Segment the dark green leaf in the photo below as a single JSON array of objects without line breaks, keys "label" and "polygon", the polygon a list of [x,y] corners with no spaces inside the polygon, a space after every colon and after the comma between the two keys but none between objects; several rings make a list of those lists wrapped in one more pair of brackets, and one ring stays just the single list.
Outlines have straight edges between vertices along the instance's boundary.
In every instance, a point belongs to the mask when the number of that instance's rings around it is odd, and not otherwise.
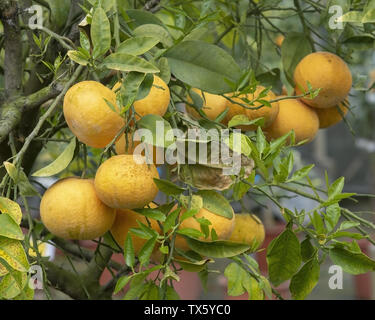
[{"label": "dark green leaf", "polygon": [[315,257],[304,264],[304,266],[292,277],[291,282],[289,287],[293,298],[297,300],[302,300],[306,298],[311,292],[314,288],[318,282],[320,274],[320,267],[318,262]]},{"label": "dark green leaf", "polygon": [[144,73],[158,73],[159,69],[149,62],[141,58],[125,53],[113,53],[104,59],[102,66],[107,67],[105,68],[121,71],[127,72],[134,71]]},{"label": "dark green leaf", "polygon": [[287,229],[280,235],[275,239],[273,243],[271,249],[269,245],[267,252],[267,260],[269,268],[269,274],[271,282],[277,286],[283,282],[291,278],[298,270],[301,264],[302,259],[301,254],[301,250],[299,241],[297,237],[291,229]]},{"label": "dark green leaf", "polygon": [[329,251],[329,255],[333,263],[342,267],[344,271],[350,274],[356,275],[365,273],[371,271],[375,271],[375,262],[364,254],[360,252],[352,252],[347,249],[339,247],[335,247]]},{"label": "dark green leaf", "polygon": [[229,54],[219,47],[205,42],[190,40],[182,42],[168,50],[164,55],[168,60],[173,74],[180,80],[193,87],[198,88],[204,91],[217,94],[230,92],[233,89],[227,84],[226,79],[235,82],[239,79],[241,72],[240,68]]},{"label": "dark green leaf", "polygon": [[190,248],[194,251],[202,255],[202,256],[206,256],[216,258],[226,258],[235,256],[245,252],[249,250],[250,246],[243,244],[226,241],[216,241],[206,242],[191,238],[185,236],[187,242]]},{"label": "dark green leaf", "polygon": [[111,34],[110,23],[108,18],[105,12],[102,8],[97,8],[94,13],[92,18],[91,31],[91,39],[94,47],[93,52],[93,57],[96,58],[100,56],[105,54],[110,48],[111,44]]}]

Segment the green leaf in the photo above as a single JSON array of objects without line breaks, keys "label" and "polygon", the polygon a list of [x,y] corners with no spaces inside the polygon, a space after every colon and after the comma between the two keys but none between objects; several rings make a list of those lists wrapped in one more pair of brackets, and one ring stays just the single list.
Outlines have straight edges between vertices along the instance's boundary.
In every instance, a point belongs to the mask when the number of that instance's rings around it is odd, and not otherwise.
[{"label": "green leaf", "polygon": [[337,224],[339,220],[341,215],[341,211],[340,207],[337,203],[331,205],[326,208],[325,222],[328,232],[330,232],[334,229]]},{"label": "green leaf", "polygon": [[141,249],[138,255],[138,258],[139,260],[142,265],[147,264],[149,261],[155,245],[156,243],[156,237],[153,237],[146,242]]},{"label": "green leaf", "polygon": [[181,217],[180,221],[182,222],[187,219],[196,215],[200,210],[201,209],[193,208],[195,209],[191,209],[184,212]]},{"label": "green leaf", "polygon": [[232,88],[228,84],[226,79],[236,83],[239,79],[241,72],[239,67],[232,57],[225,51],[219,47],[202,41],[189,40],[181,42],[167,51],[164,55],[168,59],[171,70],[175,77],[193,87],[198,88],[204,91],[218,94],[231,92]]},{"label": "green leaf", "polygon": [[[131,10],[126,10],[126,13],[129,18],[129,23],[133,23],[136,27],[145,24],[154,24],[165,27],[162,21],[155,15],[149,12],[144,10],[130,9]],[[128,18],[126,17],[125,17],[123,18]]]},{"label": "green leaf", "polygon": [[232,118],[228,123],[228,128],[230,128],[242,125],[247,125],[245,126],[251,125],[262,126],[264,123],[264,118],[258,118],[253,120],[249,120],[249,119],[246,115],[240,114],[242,115],[237,115]]},{"label": "green leaf", "polygon": [[180,300],[180,298],[178,294],[175,289],[170,286],[167,286],[166,295],[166,300]]},{"label": "green leaf", "polygon": [[318,262],[315,257],[304,264],[304,266],[292,277],[291,282],[289,287],[293,298],[297,300],[302,300],[306,298],[311,292],[314,288],[318,282],[320,274],[320,267]]},{"label": "green leaf", "polygon": [[151,49],[157,44],[159,43],[159,39],[153,37],[147,36],[142,36],[138,37],[134,37],[126,40],[120,44],[117,50],[117,53],[126,53],[132,55],[141,55],[145,53]]},{"label": "green leaf", "polygon": [[82,48],[88,52],[90,52],[91,46],[90,40],[85,32],[81,30],[80,33],[80,44]]},{"label": "green leaf", "polygon": [[134,71],[138,72],[147,73],[158,73],[159,69],[149,62],[141,58],[125,53],[113,53],[104,59],[102,66],[111,69],[126,72]]},{"label": "green leaf", "polygon": [[[144,138],[145,138],[144,142],[148,144],[163,148],[167,148],[174,143],[174,138],[172,134],[172,128],[168,121],[164,120],[161,116],[152,114],[148,114],[140,119],[137,123],[138,127],[142,129],[147,129]],[[140,132],[141,138],[143,132]]]},{"label": "green leaf", "polygon": [[23,240],[24,236],[20,227],[19,226],[13,219],[10,215],[6,214],[0,214],[0,236],[2,236],[8,238],[19,240]]},{"label": "green leaf", "polygon": [[203,200],[203,208],[217,215],[222,216],[228,219],[232,219],[234,214],[233,209],[227,199],[219,193],[216,192],[211,190],[202,190],[198,192],[197,191],[197,195],[201,196]]},{"label": "green leaf", "polygon": [[154,178],[154,181],[159,190],[167,195],[177,195],[182,194],[185,190],[186,189],[182,188],[167,180]]},{"label": "green leaf", "polygon": [[326,230],[325,229],[323,220],[319,213],[316,211],[314,211],[313,216],[311,218],[313,225],[317,233],[322,234],[324,234]]},{"label": "green leaf", "polygon": [[375,261],[371,259],[361,252],[353,252],[341,247],[336,247],[329,250],[329,255],[334,264],[341,266],[345,272],[355,275],[363,274],[364,273],[375,270]]},{"label": "green leaf", "polygon": [[171,77],[171,71],[169,66],[168,59],[164,57],[163,57],[159,59],[158,66],[160,70],[159,76],[167,85],[170,81]]},{"label": "green leaf", "polygon": [[199,261],[192,262],[190,261],[178,259],[174,259],[185,271],[192,272],[199,272],[204,269],[207,263],[208,263],[213,261],[210,259],[206,259]]},{"label": "green leaf", "polygon": [[124,297],[124,300],[133,300],[139,297],[139,295],[143,292],[144,288],[146,285],[144,282],[145,278],[147,277],[148,273],[142,272],[144,273],[139,273],[135,275],[132,277],[132,281],[130,283],[130,288],[126,293]]},{"label": "green leaf", "polygon": [[22,217],[22,212],[20,207],[18,203],[11,200],[7,198],[1,197],[0,198],[0,211],[4,214],[8,214],[18,225],[21,223]]},{"label": "green leaf", "polygon": [[224,272],[224,274],[228,281],[228,287],[227,292],[229,296],[237,296],[242,295],[245,291],[245,289],[243,283],[244,281],[248,281],[249,276],[243,268],[236,263],[235,264],[234,262],[229,264],[226,268]]},{"label": "green leaf", "polygon": [[181,235],[185,235],[192,238],[203,238],[204,236],[204,234],[198,230],[193,228],[182,228],[177,231],[177,233]]},{"label": "green leaf", "polygon": [[155,38],[160,42],[166,47],[171,47],[173,44],[173,40],[171,36],[168,31],[164,28],[156,24],[145,24],[138,27],[134,30],[134,34],[138,37],[151,37]]},{"label": "green leaf", "polygon": [[360,223],[359,222],[351,221],[343,221],[338,229],[338,231],[349,229],[359,226],[360,226]]},{"label": "green leaf", "polygon": [[271,282],[277,286],[283,282],[291,278],[298,270],[301,264],[302,259],[301,254],[301,250],[299,241],[297,237],[291,229],[287,229],[273,241],[271,249],[269,245],[267,252],[267,261],[269,268],[269,274]]},{"label": "green leaf", "polygon": [[334,198],[339,195],[342,191],[344,186],[344,182],[345,178],[344,177],[340,177],[329,186],[328,191],[328,200],[330,200]]},{"label": "green leaf", "polygon": [[159,300],[161,299],[160,294],[160,289],[154,282],[150,281],[144,289],[145,289],[143,294],[141,298],[141,300]]},{"label": "green leaf", "polygon": [[375,21],[375,5],[374,1],[368,0],[366,6],[363,11],[364,13],[363,17],[361,21],[363,23],[374,23]]},{"label": "green leaf", "polygon": [[1,279],[0,284],[0,297],[9,300],[14,298],[18,295],[22,293],[23,290],[27,283],[28,277],[27,278],[27,273],[23,272],[16,271],[8,274]]},{"label": "green leaf", "polygon": [[163,229],[164,233],[165,234],[175,226],[176,224],[177,217],[179,216],[181,209],[179,208],[170,213],[167,217],[163,225]]},{"label": "green leaf", "polygon": [[315,253],[316,251],[316,250],[311,243],[310,239],[306,238],[305,240],[301,242],[301,253],[302,261],[305,262],[311,259]]},{"label": "green leaf", "polygon": [[129,72],[126,76],[122,85],[121,86],[120,91],[117,95],[117,99],[121,99],[119,104],[123,106],[121,113],[122,114],[129,110],[129,109],[136,99],[138,95],[140,87],[145,78],[146,75],[143,73],[136,72],[132,71],[134,72]]},{"label": "green leaf", "polygon": [[281,55],[283,67],[284,71],[289,82],[293,85],[293,74],[295,69],[297,65],[304,57],[312,52],[312,49],[310,43],[307,38],[305,33],[289,32],[285,38],[282,44],[281,51]]},{"label": "green leaf", "polygon": [[226,241],[220,241],[222,240],[216,241],[206,242],[184,236],[190,248],[194,251],[202,255],[202,256],[206,256],[216,258],[227,258],[235,256],[245,252],[249,250],[250,246],[243,244]]},{"label": "green leaf", "polygon": [[287,183],[295,181],[299,181],[306,177],[309,173],[314,167],[315,165],[313,164],[311,165],[309,165],[302,168],[293,173],[292,177],[286,181]]},{"label": "green leaf", "polygon": [[135,263],[135,253],[131,235],[130,235],[129,231],[128,233],[124,244],[124,252],[125,262],[129,267],[133,267]]},{"label": "green leaf", "polygon": [[93,55],[94,59],[100,56],[105,54],[110,48],[111,44],[111,34],[110,23],[108,18],[105,12],[102,8],[97,8],[94,13],[92,19],[91,29],[90,30],[91,34],[91,38],[93,45]]},{"label": "green leaf", "polygon": [[[3,237],[0,237],[0,259],[2,259],[11,267],[16,270],[23,272],[27,272],[29,268],[29,264],[26,257],[26,254],[22,246],[20,241]],[[0,266],[2,266],[1,262]]]},{"label": "green leaf", "polygon": [[335,231],[337,232],[331,233],[333,234],[329,237],[334,239],[337,238],[343,238],[341,237],[356,239],[361,239],[365,238],[365,236],[359,233],[355,233],[344,231]]},{"label": "green leaf", "polygon": [[40,196],[38,192],[30,183],[26,175],[22,169],[23,168],[19,168],[17,169],[12,163],[8,162],[4,162],[4,166],[5,166],[7,172],[16,185],[19,187],[20,191],[21,194],[26,197],[29,196]]},{"label": "green leaf", "polygon": [[55,27],[60,28],[64,27],[69,15],[69,9],[71,5],[71,4],[70,0],[58,0],[60,1],[52,0],[46,0],[51,10],[50,20],[53,24]]},{"label": "green leaf", "polygon": [[148,218],[163,222],[166,220],[166,215],[165,217],[164,213],[157,209],[147,208],[142,208],[144,209],[139,209],[133,210],[136,212]]},{"label": "green leaf", "polygon": [[121,277],[120,277],[116,284],[114,291],[114,294],[116,294],[120,292],[127,284],[130,280],[131,280],[132,276],[123,276]]},{"label": "green leaf", "polygon": [[68,57],[73,61],[83,66],[87,66],[89,62],[87,59],[87,57],[81,52],[77,50],[69,50],[67,53]]},{"label": "green leaf", "polygon": [[41,177],[47,177],[52,176],[59,173],[68,167],[74,156],[74,152],[76,147],[76,140],[77,139],[73,138],[64,151],[60,154],[57,159],[47,166],[39,170],[32,174],[32,176]]}]

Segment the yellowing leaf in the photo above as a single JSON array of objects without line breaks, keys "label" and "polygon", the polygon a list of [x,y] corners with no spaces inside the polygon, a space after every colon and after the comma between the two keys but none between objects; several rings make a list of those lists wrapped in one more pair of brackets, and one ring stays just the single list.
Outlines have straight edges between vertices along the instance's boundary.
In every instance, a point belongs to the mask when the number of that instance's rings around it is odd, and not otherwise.
[{"label": "yellowing leaf", "polygon": [[19,295],[23,290],[27,282],[28,277],[26,272],[15,272],[8,274],[1,280],[0,285],[0,297],[7,299],[12,299]]},{"label": "yellowing leaf", "polygon": [[26,175],[21,168],[16,168],[15,165],[9,162],[4,162],[4,166],[5,166],[7,172],[16,185],[20,188],[20,193],[24,196],[35,196],[39,195],[38,191],[31,185]]},{"label": "yellowing leaf", "polygon": [[19,204],[7,198],[1,197],[0,198],[0,212],[5,213],[3,214],[8,214],[13,220],[19,224],[21,223],[22,216],[22,212],[20,207]]},{"label": "yellowing leaf", "polygon": [[56,159],[56,160],[51,163],[47,166],[35,172],[32,176],[41,177],[47,177],[52,176],[61,172],[62,171],[69,165],[73,158],[75,149],[76,147],[76,139],[74,138],[65,149]]},{"label": "yellowing leaf", "polygon": [[[8,238],[0,237],[0,259],[5,260],[8,265],[14,269],[22,272],[26,272],[29,268],[29,264],[23,247],[22,246],[20,241]],[[0,275],[2,270],[8,270],[4,266],[3,267],[0,262]]]}]

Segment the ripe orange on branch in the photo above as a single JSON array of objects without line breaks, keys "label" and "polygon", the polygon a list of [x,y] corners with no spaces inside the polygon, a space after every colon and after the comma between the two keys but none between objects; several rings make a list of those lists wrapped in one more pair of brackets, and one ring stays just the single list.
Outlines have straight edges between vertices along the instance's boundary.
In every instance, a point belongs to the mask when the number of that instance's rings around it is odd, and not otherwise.
[{"label": "ripe orange on branch", "polygon": [[302,88],[306,93],[308,90],[308,83],[310,83],[313,89],[321,89],[317,97],[313,99],[303,98],[303,102],[312,107],[319,108],[328,108],[336,106],[346,98],[352,86],[352,78],[350,70],[345,62],[335,54],[327,52],[316,52],[306,56],[300,61],[295,70],[294,77],[295,88],[297,95],[302,94]]},{"label": "ripe orange on branch", "polygon": [[[114,92],[100,83],[95,81],[82,81],[71,87],[67,92],[64,99],[63,110],[66,122],[73,133],[80,141],[92,147],[99,148],[103,148],[111,142],[125,124],[124,120],[119,114],[119,109],[116,103],[116,96]],[[118,113],[112,110],[108,103],[118,110]]]},{"label": "ripe orange on branch", "polygon": [[330,127],[342,121],[348,111],[348,108],[346,107],[344,102],[336,106],[329,108],[327,108],[315,109],[317,114],[319,118],[320,126],[321,129]]},{"label": "ripe orange on branch", "polygon": [[49,188],[45,193],[42,198],[40,206],[40,214],[43,223],[50,232],[59,237],[68,239],[81,240],[91,240],[100,237],[111,228],[115,218],[115,210],[109,207],[100,201],[95,191],[93,179],[82,179],[73,177],[60,180]]},{"label": "ripe orange on branch", "polygon": [[142,156],[138,155],[118,155],[110,158],[103,163],[99,168],[95,177],[95,187],[98,197],[111,208],[122,209],[127,209],[142,208],[153,200],[158,193],[158,189],[154,182],[153,178],[159,178],[158,172],[155,166],[142,163],[144,160]]},{"label": "ripe orange on branch", "polygon": [[314,109],[306,105],[301,101],[297,99],[288,99],[279,101],[280,110],[276,119],[265,131],[266,136],[268,140],[276,139],[284,135],[293,130],[295,134],[296,143],[300,142],[304,140],[312,141],[317,133],[319,128],[319,119]]},{"label": "ripe orange on branch", "polygon": [[258,248],[263,242],[265,238],[265,230],[263,224],[259,218],[253,214],[243,213],[241,214],[235,214],[235,224],[234,229],[229,239],[229,241],[248,244],[253,246],[255,242]]}]

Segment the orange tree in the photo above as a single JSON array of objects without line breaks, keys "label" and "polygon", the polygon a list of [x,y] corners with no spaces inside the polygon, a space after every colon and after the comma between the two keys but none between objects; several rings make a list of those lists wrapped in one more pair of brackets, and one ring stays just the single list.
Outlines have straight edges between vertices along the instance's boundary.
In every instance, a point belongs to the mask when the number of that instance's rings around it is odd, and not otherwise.
[{"label": "orange tree", "polygon": [[[295,167],[293,150],[313,139],[319,129],[335,124],[351,111],[347,97],[352,86],[350,62],[374,46],[374,1],[342,0],[317,1],[243,0],[162,1],[100,0],[0,0],[0,69],[0,299],[33,299],[33,290],[27,282],[33,275],[30,266],[39,266],[46,296],[50,298],[49,288],[53,287],[76,299],[109,299],[129,284],[124,299],[178,299],[174,286],[181,270],[197,272],[205,284],[213,259],[229,258],[224,274],[228,279],[228,294],[237,296],[247,291],[252,299],[280,296],[275,287],[289,279],[292,298],[304,299],[317,284],[321,265],[327,258],[353,275],[375,270],[375,262],[361,252],[357,240],[364,239],[374,244],[369,234],[375,224],[339,204],[344,199],[356,200],[361,194],[343,193],[344,177],[330,182],[326,173],[324,186],[314,184],[310,176],[313,165]],[[164,165],[167,178],[161,180],[155,166],[164,161],[140,165],[132,155],[140,143],[146,158],[155,150],[164,160],[178,143],[184,151],[192,141],[187,132],[219,131],[219,138],[198,136],[194,149],[224,141],[231,156],[238,155],[241,161],[237,172],[227,175],[228,164],[224,160],[200,162],[195,153],[189,152],[176,163]],[[275,204],[286,221],[286,228],[267,248],[268,276],[263,275],[251,254],[257,251],[264,238],[263,225],[256,216],[234,214],[231,203],[247,196],[259,202],[259,194]],[[316,201],[316,207],[304,210],[283,207],[280,190]],[[41,247],[46,243],[56,246],[72,264],[72,270],[64,269],[46,257]],[[40,176],[60,180],[46,191],[40,187]],[[152,138],[142,143],[135,139],[138,129],[147,129]],[[93,240],[97,246],[95,252],[83,247],[75,240]],[[108,283],[100,286],[99,279],[106,268],[113,277]],[[31,204],[37,197],[42,198],[39,218]],[[152,202],[158,190],[166,195],[167,202]],[[85,261],[85,269],[77,271],[71,259]],[[113,253],[123,253],[123,263],[111,260]],[[179,129],[180,136],[167,135],[169,129]],[[235,129],[240,129],[239,143],[235,138]],[[164,134],[156,128],[161,122]],[[148,277],[155,270],[156,277]]]}]

